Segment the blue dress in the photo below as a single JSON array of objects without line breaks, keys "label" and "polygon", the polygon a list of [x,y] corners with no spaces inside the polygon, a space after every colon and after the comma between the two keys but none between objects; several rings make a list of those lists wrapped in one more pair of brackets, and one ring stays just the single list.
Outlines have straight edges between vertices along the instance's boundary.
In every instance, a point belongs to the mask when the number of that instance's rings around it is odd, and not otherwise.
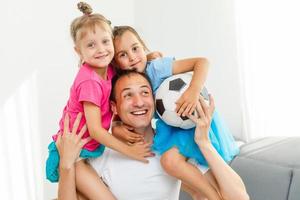
[{"label": "blue dress", "polygon": [[[194,140],[194,134],[195,128],[189,129],[182,129],[177,127],[173,127],[168,125],[158,118],[156,122],[156,132],[152,148],[156,152],[162,154],[173,147],[177,147],[180,153],[184,156],[188,158],[192,158],[200,164],[206,166],[208,165],[203,155]],[[221,157],[227,162],[231,161],[239,152],[239,149],[233,137],[228,128],[221,118],[216,109],[213,115],[209,133],[209,137],[212,144]],[[168,77],[172,76],[172,64],[174,60],[173,58],[163,58],[151,61],[147,63],[146,72],[145,72],[150,78],[154,93],[155,93],[160,84]]]}]

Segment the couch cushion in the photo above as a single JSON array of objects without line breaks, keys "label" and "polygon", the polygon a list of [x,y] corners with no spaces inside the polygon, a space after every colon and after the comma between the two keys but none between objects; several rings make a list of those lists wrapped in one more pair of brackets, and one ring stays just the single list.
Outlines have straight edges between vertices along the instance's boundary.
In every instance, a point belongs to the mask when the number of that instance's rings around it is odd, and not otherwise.
[{"label": "couch cushion", "polygon": [[299,200],[300,198],[300,169],[298,169],[293,171],[293,176],[290,188],[289,199],[287,200]]},{"label": "couch cushion", "polygon": [[242,178],[245,183],[248,192],[252,200],[299,200],[300,198],[299,191],[295,188],[300,188],[299,179],[299,175],[300,161],[300,138],[262,138],[264,139],[257,140],[241,146],[240,154],[232,161],[231,166]]},{"label": "couch cushion", "polygon": [[250,199],[255,200],[286,200],[288,196],[291,177],[291,169],[283,167],[278,166],[264,162],[249,158],[241,157],[237,157],[231,164],[232,168],[240,175],[246,186]]}]

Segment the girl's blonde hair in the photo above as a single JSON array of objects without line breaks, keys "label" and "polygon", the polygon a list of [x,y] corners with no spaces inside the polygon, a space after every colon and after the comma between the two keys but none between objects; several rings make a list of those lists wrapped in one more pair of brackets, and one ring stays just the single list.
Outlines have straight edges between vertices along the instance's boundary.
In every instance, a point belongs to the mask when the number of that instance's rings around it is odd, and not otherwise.
[{"label": "girl's blonde hair", "polygon": [[145,44],[144,42],[136,31],[135,29],[130,26],[115,26],[113,29],[113,38],[120,37],[127,31],[128,31],[135,35],[138,40],[142,45],[145,50],[148,51],[149,51],[149,50]]},{"label": "girl's blonde hair", "polygon": [[86,32],[91,30],[94,31],[96,26],[99,26],[110,33],[112,37],[113,37],[111,25],[111,22],[104,17],[103,15],[95,13],[93,15],[91,6],[84,2],[79,2],[77,5],[78,9],[83,13],[83,16],[75,18],[72,22],[70,28],[71,36],[73,40],[74,43],[76,44],[77,41],[81,39],[85,36]]}]

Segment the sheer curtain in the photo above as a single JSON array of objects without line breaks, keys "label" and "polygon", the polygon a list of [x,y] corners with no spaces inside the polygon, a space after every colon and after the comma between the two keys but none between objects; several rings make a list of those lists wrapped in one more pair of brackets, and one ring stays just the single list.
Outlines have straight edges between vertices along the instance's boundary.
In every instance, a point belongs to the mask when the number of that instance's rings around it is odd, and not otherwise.
[{"label": "sheer curtain", "polygon": [[298,2],[291,0],[237,0],[235,2],[238,46],[238,54],[241,76],[241,80],[244,108],[244,124],[247,140],[267,136],[300,136],[299,124],[300,124],[300,55],[300,15]]},{"label": "sheer curtain", "polygon": [[44,173],[43,160],[41,155],[40,136],[41,135],[38,130],[37,91],[37,76],[34,72],[30,77],[21,84],[19,88],[1,104],[0,111],[0,124],[1,130],[0,151],[1,155],[0,176],[0,185],[1,199],[6,199],[15,200],[19,199],[28,200],[43,199],[43,187]]}]

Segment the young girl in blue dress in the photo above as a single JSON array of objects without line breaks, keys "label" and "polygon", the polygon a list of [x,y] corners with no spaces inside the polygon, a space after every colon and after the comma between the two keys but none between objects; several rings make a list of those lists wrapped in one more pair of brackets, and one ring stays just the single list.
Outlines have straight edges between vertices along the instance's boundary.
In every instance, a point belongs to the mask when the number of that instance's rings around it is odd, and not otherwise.
[{"label": "young girl in blue dress", "polygon": [[[163,57],[147,62],[147,58],[146,53],[148,50],[145,44],[138,34],[132,27],[126,26],[120,26],[113,29],[115,53],[114,59],[116,66],[120,69],[134,69],[140,72],[145,72],[150,78],[154,93],[163,81],[173,75],[193,71],[193,75],[192,80],[188,88],[179,99],[176,103],[177,105],[176,111],[178,115],[187,116],[192,114],[199,99],[199,95],[204,85],[208,69],[208,61],[204,58],[191,58],[180,60],[175,60],[172,58]],[[153,143],[153,150],[161,155],[161,164],[167,173],[183,181],[186,186],[192,190],[201,193],[209,199],[218,199],[220,198],[216,191],[211,190],[208,184],[215,184],[214,180],[204,178],[203,174],[208,170],[208,165],[198,146],[194,140],[194,128],[186,130],[170,126],[164,123],[161,119],[157,119],[156,124],[156,133]],[[215,111],[212,119],[209,136],[212,144],[223,159],[227,162],[231,161],[234,156],[238,154],[239,150],[230,132],[223,122],[218,113]],[[122,139],[131,143],[139,141],[141,137],[131,132],[129,127],[124,125],[113,127],[113,134]],[[193,164],[187,162],[188,158]]]}]

